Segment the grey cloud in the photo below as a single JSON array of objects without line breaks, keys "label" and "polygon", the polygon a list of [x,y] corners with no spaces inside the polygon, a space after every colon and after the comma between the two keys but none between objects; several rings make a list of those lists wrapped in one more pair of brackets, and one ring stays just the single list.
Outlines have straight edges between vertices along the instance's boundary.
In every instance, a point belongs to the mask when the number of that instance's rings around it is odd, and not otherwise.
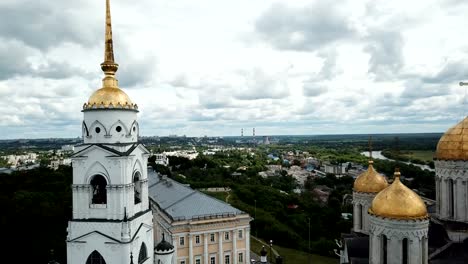
[{"label": "grey cloud", "polygon": [[454,62],[450,62],[447,64],[438,72],[434,76],[424,77],[421,80],[427,83],[457,83],[462,80],[466,78],[468,71],[468,64],[464,62],[460,61],[456,61]]},{"label": "grey cloud", "polygon": [[332,5],[325,1],[316,1],[315,3],[301,8],[294,8],[281,4],[274,4],[264,13],[260,16],[255,25],[255,29],[261,38],[268,42],[278,49],[290,50],[307,51],[315,50],[326,44],[342,39],[347,38],[354,35],[354,31],[346,17],[335,7],[338,5]]},{"label": "grey cloud", "polygon": [[[94,16],[88,17],[84,20],[78,15],[80,9],[86,9],[93,10],[89,6],[89,2],[81,0],[73,1],[50,0],[46,1],[28,0],[20,0],[0,4],[0,17],[2,17],[2,23],[0,23],[0,35],[7,38],[19,40],[29,46],[44,50],[64,42],[73,42],[85,45],[92,45],[99,34],[99,29],[97,21],[89,21]],[[84,13],[90,13],[85,11]]]},{"label": "grey cloud", "polygon": [[390,31],[380,30],[382,31],[371,31],[370,35],[368,39],[368,44],[365,46],[364,51],[370,54],[369,68],[369,72],[375,74],[376,80],[389,80],[396,78],[403,64],[403,57],[402,53],[403,47],[403,39],[400,32]]},{"label": "grey cloud", "polygon": [[241,87],[236,89],[234,93],[234,98],[241,100],[247,100],[270,99],[280,99],[289,96],[289,89],[287,86],[286,77],[287,71],[279,74],[268,74],[260,69],[256,68],[248,72],[244,72],[245,82],[245,87]]},{"label": "grey cloud", "polygon": [[311,97],[315,97],[325,93],[328,91],[328,88],[318,83],[310,82],[305,82],[303,85],[303,94],[306,96]]},{"label": "grey cloud", "polygon": [[16,40],[8,40],[0,38],[0,80],[4,80],[14,76],[23,74],[28,73],[31,69],[31,64],[27,60],[28,56],[33,54],[34,50],[26,46],[22,43]]}]

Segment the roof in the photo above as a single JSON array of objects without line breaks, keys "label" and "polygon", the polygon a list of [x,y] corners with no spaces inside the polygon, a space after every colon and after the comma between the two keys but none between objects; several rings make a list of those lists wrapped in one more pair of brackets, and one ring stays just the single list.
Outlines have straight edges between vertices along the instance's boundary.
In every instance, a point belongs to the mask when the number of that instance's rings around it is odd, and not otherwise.
[{"label": "roof", "polygon": [[196,219],[202,219],[230,217],[246,213],[224,202],[200,192],[169,178],[158,175],[154,170],[150,169],[148,170],[149,192],[149,196],[151,200],[157,204],[159,208],[163,211],[174,221]]}]

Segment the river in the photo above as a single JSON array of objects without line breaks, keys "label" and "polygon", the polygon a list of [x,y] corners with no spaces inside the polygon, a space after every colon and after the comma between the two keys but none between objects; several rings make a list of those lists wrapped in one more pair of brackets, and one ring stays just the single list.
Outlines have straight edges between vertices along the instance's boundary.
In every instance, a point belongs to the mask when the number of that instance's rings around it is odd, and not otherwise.
[{"label": "river", "polygon": [[[413,165],[419,167],[424,170],[435,171],[435,170],[431,168],[427,165],[417,164],[409,162],[397,161],[392,159],[386,158],[386,157],[382,155],[381,151],[372,151],[372,158],[377,159],[388,160],[397,162],[401,162],[409,165]],[[369,152],[367,151],[365,152],[361,152],[361,155],[363,155],[367,157],[369,157]]]}]

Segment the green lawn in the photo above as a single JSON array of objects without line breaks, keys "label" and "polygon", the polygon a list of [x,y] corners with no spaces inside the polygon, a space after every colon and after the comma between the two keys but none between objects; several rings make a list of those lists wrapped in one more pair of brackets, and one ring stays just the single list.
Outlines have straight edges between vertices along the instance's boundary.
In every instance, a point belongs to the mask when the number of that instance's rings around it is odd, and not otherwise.
[{"label": "green lawn", "polygon": [[201,191],[204,193],[208,195],[223,201],[224,203],[226,200],[226,198],[228,194],[228,192],[215,192]]},{"label": "green lawn", "polygon": [[408,152],[410,152],[409,154],[405,154],[403,155],[409,158],[418,159],[424,161],[431,161],[433,160],[434,152],[432,151],[411,150]]},{"label": "green lawn", "polygon": [[[306,264],[310,263],[317,264],[335,264],[339,263],[339,260],[333,258],[325,257],[313,254],[309,254],[305,252],[297,250],[273,245],[273,248],[276,249],[283,258],[283,264]],[[259,253],[262,247],[262,244],[253,238],[251,238],[251,250]]]}]

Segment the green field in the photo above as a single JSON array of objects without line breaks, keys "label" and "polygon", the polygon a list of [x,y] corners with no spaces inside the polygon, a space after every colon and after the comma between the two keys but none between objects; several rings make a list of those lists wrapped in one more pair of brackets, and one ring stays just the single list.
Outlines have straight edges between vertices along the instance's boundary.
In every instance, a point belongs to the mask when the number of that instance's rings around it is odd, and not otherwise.
[{"label": "green field", "polygon": [[433,160],[434,152],[432,151],[411,150],[406,153],[402,155],[411,159],[418,159],[424,161],[431,161]]},{"label": "green field", "polygon": [[[293,249],[281,247],[279,246],[273,245],[273,248],[278,251],[283,258],[283,264],[307,264],[311,263],[318,264],[335,264],[339,263],[339,260],[334,258],[326,257],[321,256],[313,254],[309,254],[305,252]],[[251,250],[255,252],[259,255],[262,247],[262,244],[253,238],[251,238]]]}]

